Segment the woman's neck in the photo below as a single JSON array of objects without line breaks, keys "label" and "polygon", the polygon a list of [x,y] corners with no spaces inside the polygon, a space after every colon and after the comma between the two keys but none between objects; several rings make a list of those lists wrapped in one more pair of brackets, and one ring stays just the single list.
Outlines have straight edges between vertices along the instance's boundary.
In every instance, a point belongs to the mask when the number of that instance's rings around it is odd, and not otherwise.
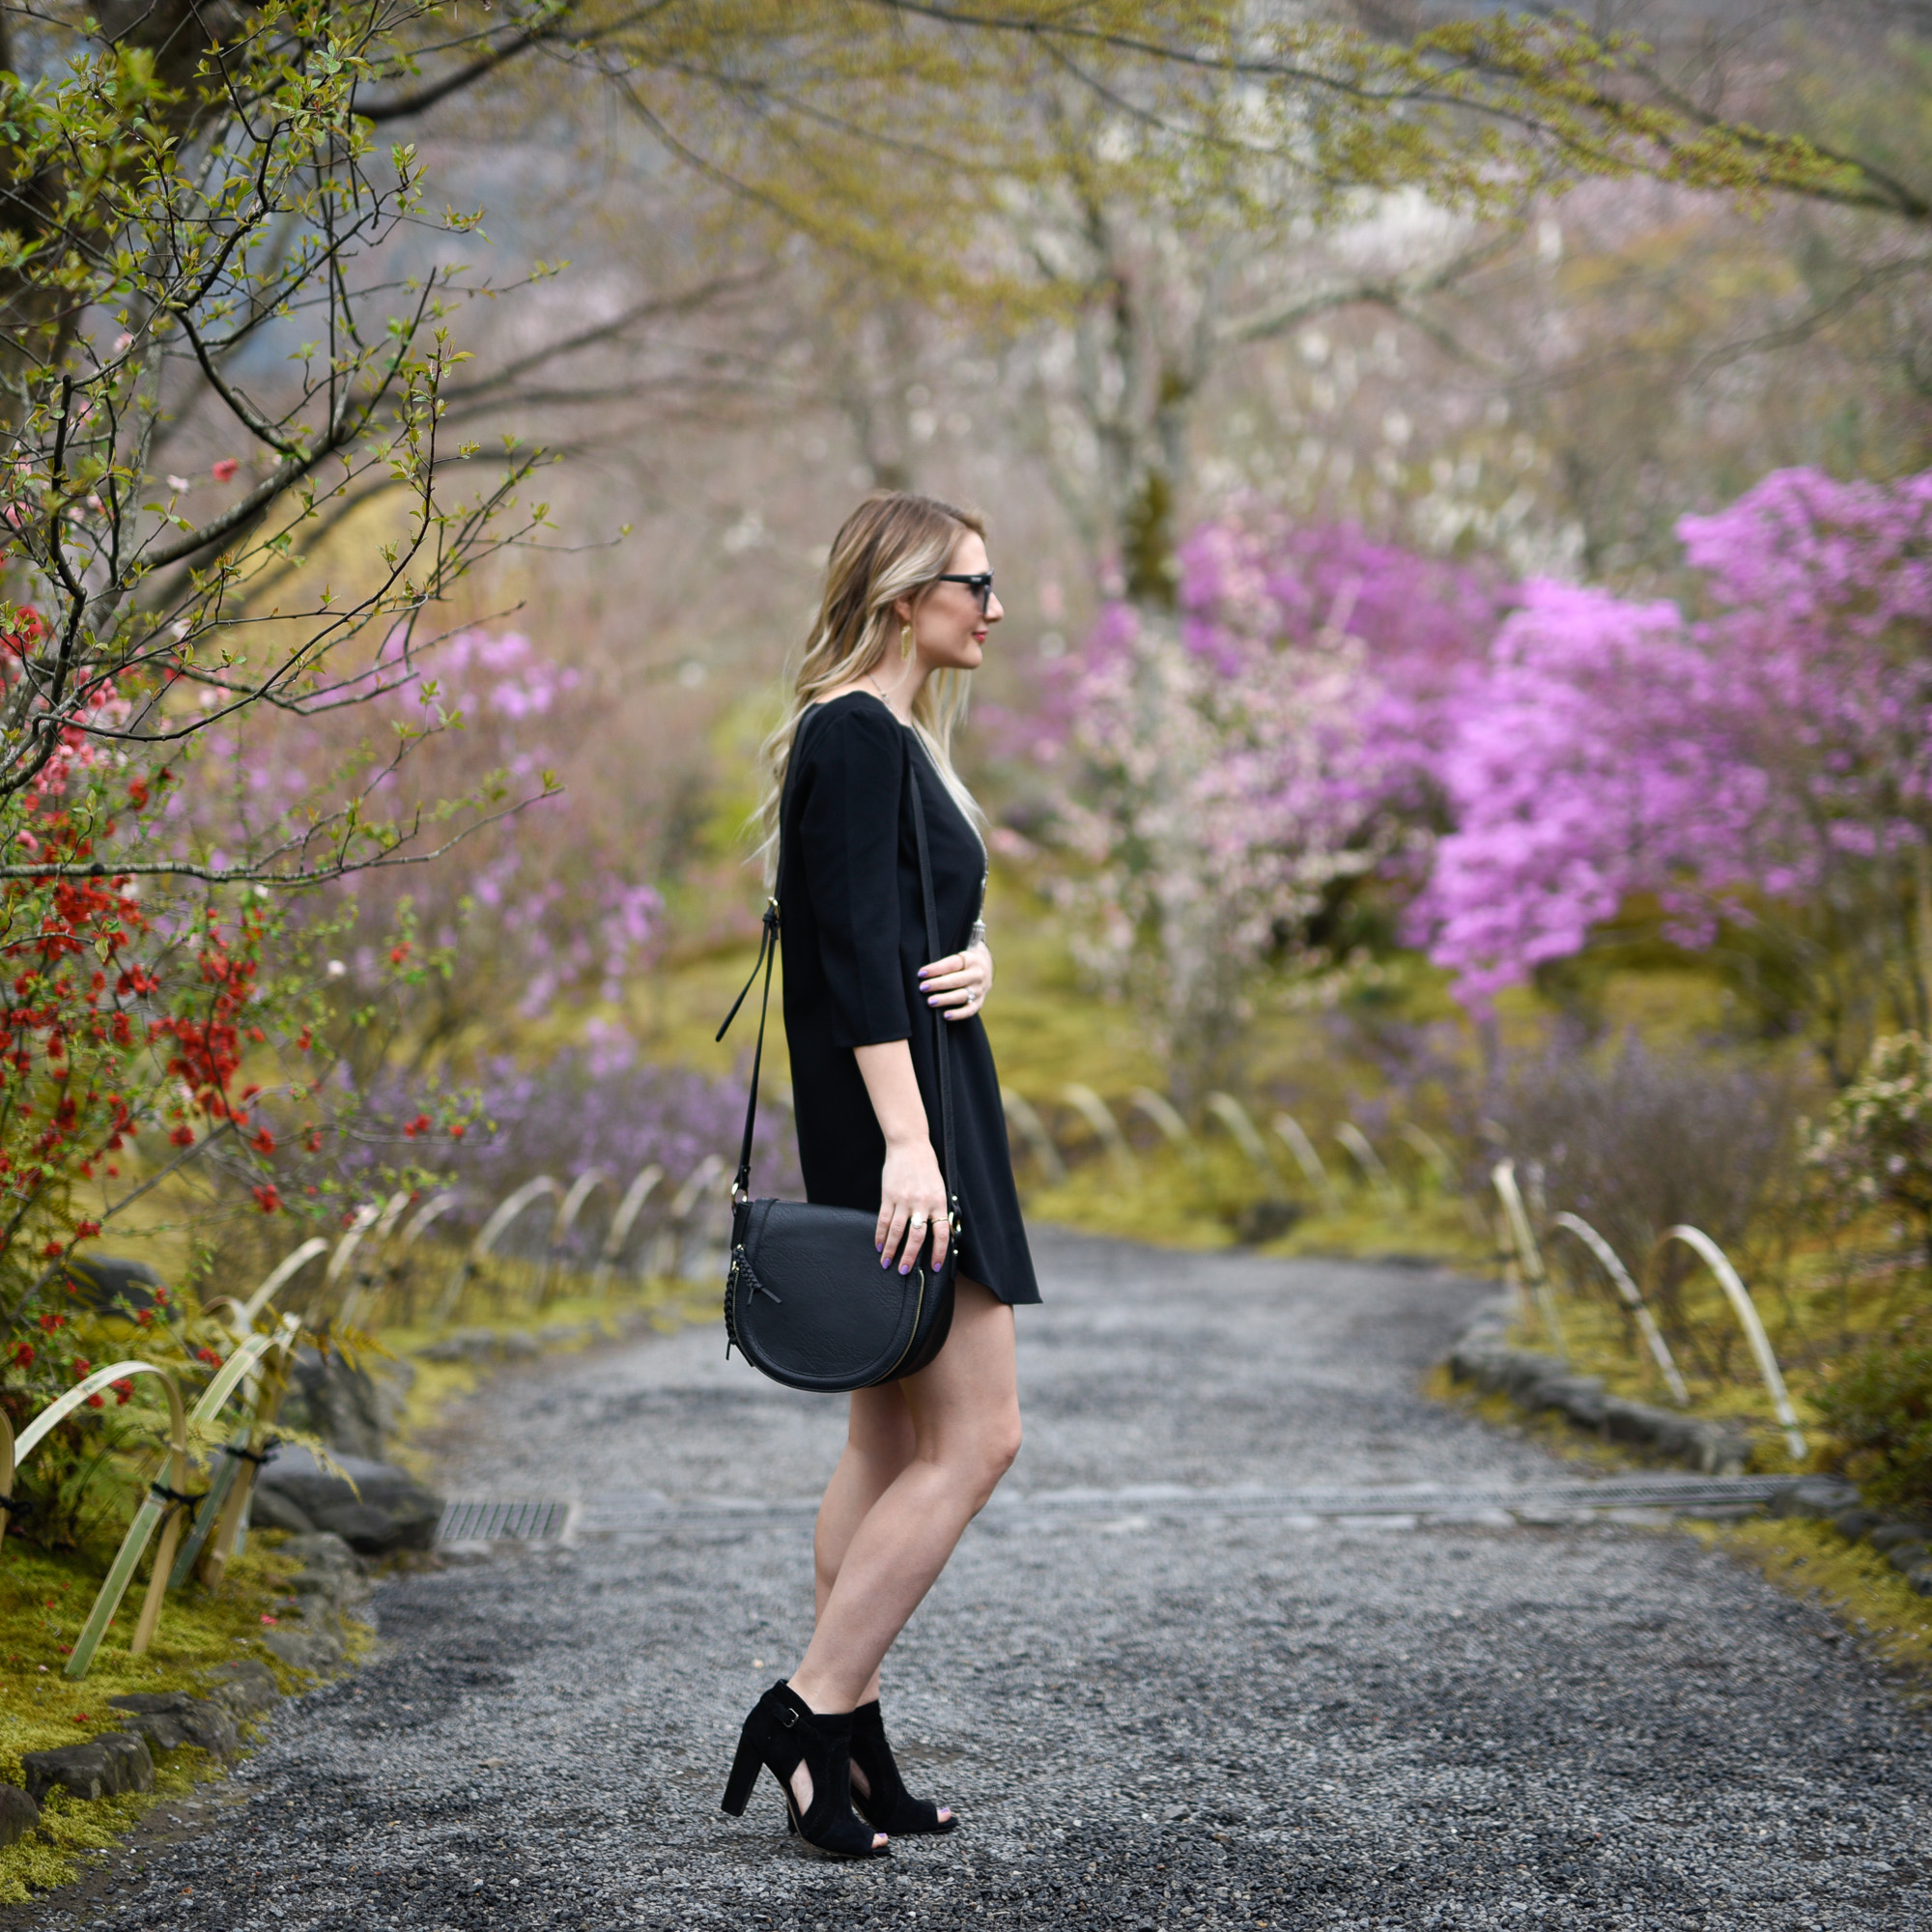
[{"label": "woman's neck", "polygon": [[858,688],[867,690],[882,699],[902,723],[910,724],[914,705],[924,679],[923,668],[915,661],[905,665],[897,681],[880,677],[879,672],[891,659],[885,659],[872,670],[864,674]]}]

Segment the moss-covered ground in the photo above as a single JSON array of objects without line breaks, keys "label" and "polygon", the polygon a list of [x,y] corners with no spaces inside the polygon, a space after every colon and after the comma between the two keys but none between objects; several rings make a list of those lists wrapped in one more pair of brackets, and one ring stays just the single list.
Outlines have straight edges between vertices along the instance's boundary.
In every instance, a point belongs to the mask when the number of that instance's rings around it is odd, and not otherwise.
[{"label": "moss-covered ground", "polygon": [[[62,1670],[106,1568],[100,1552],[45,1555],[12,1536],[0,1548],[0,1780],[21,1783],[23,1754],[74,1743],[124,1725],[105,1700],[124,1691],[203,1691],[213,1666],[246,1656],[269,1663],[284,1689],[295,1689],[295,1676],[267,1654],[259,1640],[295,1567],[257,1538],[212,1591],[193,1586],[169,1598],[155,1641],[140,1658],[126,1649],[145,1579],[137,1579],[83,1681],[69,1680]],[[43,1807],[42,1825],[0,1854],[0,1902],[21,1902],[34,1890],[68,1883],[78,1874],[77,1858],[114,1842],[150,1807],[217,1773],[207,1754],[188,1747],[157,1766],[155,1792],[83,1803],[55,1793]]]}]

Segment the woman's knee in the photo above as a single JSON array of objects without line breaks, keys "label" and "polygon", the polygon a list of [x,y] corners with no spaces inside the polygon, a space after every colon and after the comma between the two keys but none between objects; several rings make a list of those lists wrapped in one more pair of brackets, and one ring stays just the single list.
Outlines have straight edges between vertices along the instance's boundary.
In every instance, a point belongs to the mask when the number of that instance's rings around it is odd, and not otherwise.
[{"label": "woman's knee", "polygon": [[984,1502],[1015,1461],[1021,1445],[1020,1421],[1016,1406],[1010,1414],[988,1418],[957,1451],[953,1461],[964,1483],[976,1495],[976,1508]]}]

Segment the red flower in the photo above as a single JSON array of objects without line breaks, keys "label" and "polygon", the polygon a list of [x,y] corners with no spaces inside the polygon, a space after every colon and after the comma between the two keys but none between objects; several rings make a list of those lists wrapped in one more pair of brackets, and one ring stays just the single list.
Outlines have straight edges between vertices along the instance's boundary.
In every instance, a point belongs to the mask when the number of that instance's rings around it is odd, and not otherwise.
[{"label": "red flower", "polygon": [[430,1117],[425,1114],[420,1114],[405,1124],[403,1131],[406,1137],[412,1139],[431,1126]]},{"label": "red flower", "polygon": [[124,1406],[130,1400],[132,1385],[131,1378],[121,1378],[110,1384],[117,1397],[117,1406]]},{"label": "red flower", "polygon": [[74,1236],[76,1240],[98,1236],[100,1232],[100,1222],[84,1219],[75,1224]]},{"label": "red flower", "polygon": [[265,1214],[270,1214],[280,1209],[283,1204],[275,1183],[255,1186],[252,1191],[260,1210]]},{"label": "red flower", "polygon": [[194,1139],[193,1130],[184,1122],[172,1129],[169,1136],[170,1144],[181,1147],[192,1146]]},{"label": "red flower", "polygon": [[100,1408],[104,1406],[104,1400],[101,1394],[97,1392],[90,1395],[86,1398],[85,1406],[91,1408]]},{"label": "red flower", "polygon": [[222,1364],[222,1357],[211,1349],[203,1347],[196,1350],[196,1359],[218,1370]]},{"label": "red flower", "polygon": [[412,942],[404,941],[391,950],[389,955],[390,964],[400,965],[407,957],[412,950]]},{"label": "red flower", "polygon": [[264,1125],[249,1144],[255,1151],[266,1155],[272,1153],[275,1150],[276,1143],[270,1130]]},{"label": "red flower", "polygon": [[450,1134],[453,1139],[460,1139],[464,1137],[466,1130],[465,1123],[457,1122],[450,1127]]},{"label": "red flower", "polygon": [[32,1346],[21,1342],[14,1350],[13,1358],[14,1364],[23,1368],[31,1364],[35,1356],[35,1351]]},{"label": "red flower", "polygon": [[50,1259],[58,1259],[64,1252],[63,1244],[57,1240],[50,1240],[43,1251],[45,1258]]},{"label": "red flower", "polygon": [[226,483],[232,480],[239,470],[240,465],[238,460],[231,457],[218,460],[212,467],[212,477],[218,483]]},{"label": "red flower", "polygon": [[76,1380],[84,1378],[91,1371],[91,1364],[87,1358],[76,1356],[72,1363],[72,1371]]}]

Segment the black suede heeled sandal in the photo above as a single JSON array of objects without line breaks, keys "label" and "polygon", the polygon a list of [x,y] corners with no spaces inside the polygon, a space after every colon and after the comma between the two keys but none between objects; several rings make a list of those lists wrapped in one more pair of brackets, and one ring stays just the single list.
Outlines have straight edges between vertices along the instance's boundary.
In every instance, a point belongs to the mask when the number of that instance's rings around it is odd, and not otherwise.
[{"label": "black suede heeled sandal", "polygon": [[[771,1770],[784,1797],[788,1828],[820,1854],[851,1860],[889,1856],[890,1846],[874,1843],[874,1831],[863,1826],[851,1808],[850,1768],[853,1720],[851,1714],[816,1714],[781,1680],[764,1694],[745,1721],[721,1807],[730,1815],[742,1817],[761,1765]],[[790,1779],[801,1761],[808,1769],[812,1788],[811,1802],[801,1817]]]},{"label": "black suede heeled sandal", "polygon": [[853,1710],[850,1745],[850,1762],[863,1776],[868,1788],[864,1794],[853,1788],[853,1804],[877,1831],[895,1834],[938,1834],[952,1832],[960,1824],[956,1813],[942,1819],[933,1801],[913,1798],[905,1789],[886,1735],[879,1700],[873,1700]]}]

